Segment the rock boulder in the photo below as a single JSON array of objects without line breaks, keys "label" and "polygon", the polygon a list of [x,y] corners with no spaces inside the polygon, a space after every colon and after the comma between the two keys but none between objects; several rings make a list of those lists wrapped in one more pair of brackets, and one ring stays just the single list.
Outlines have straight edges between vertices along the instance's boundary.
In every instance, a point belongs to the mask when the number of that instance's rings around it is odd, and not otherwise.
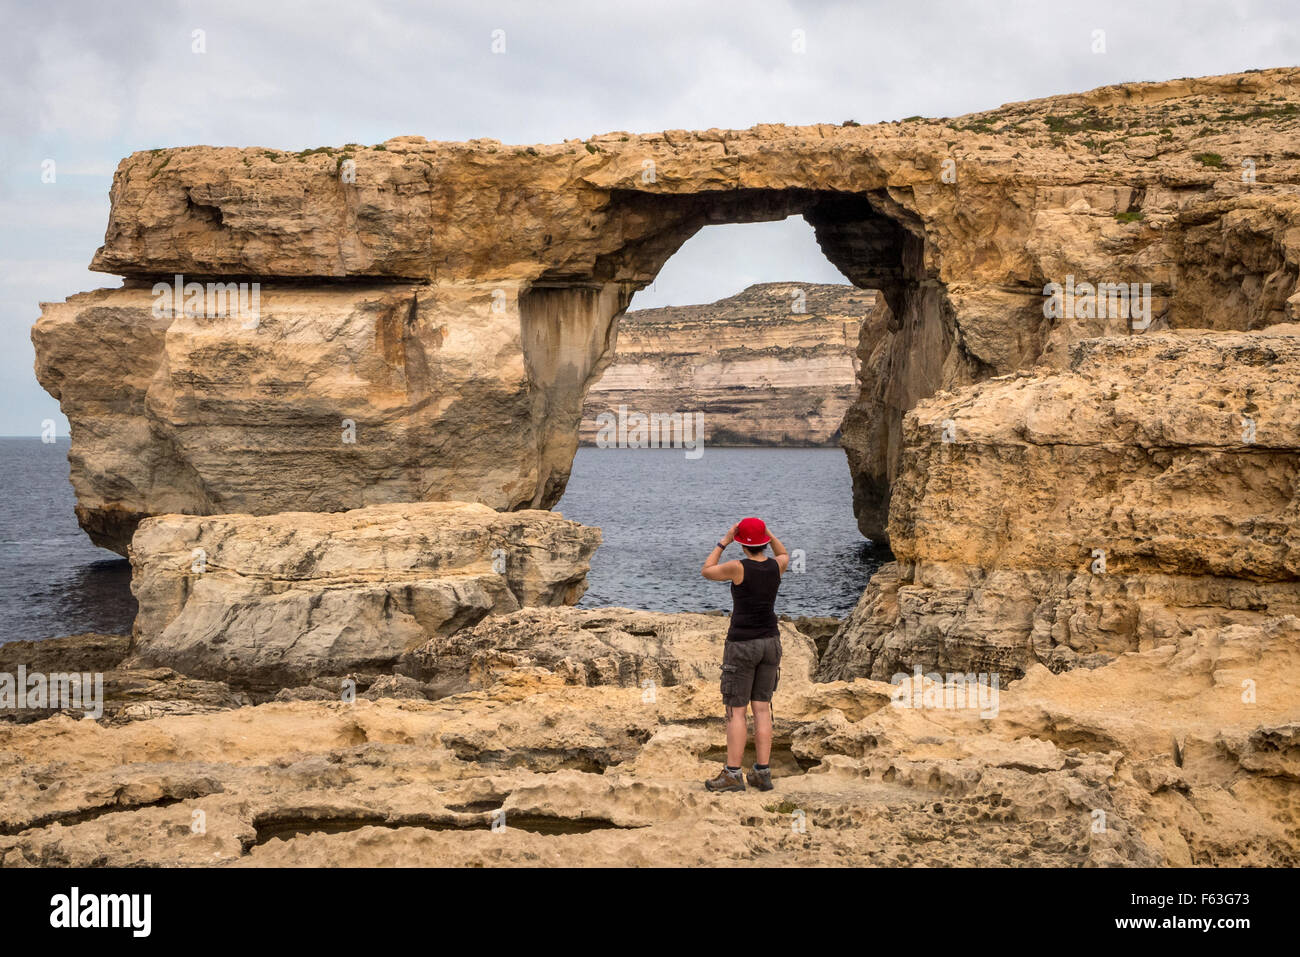
[{"label": "rock boulder", "polygon": [[306,684],[318,675],[388,669],[403,653],[495,614],[509,613],[527,605],[573,604],[584,592],[589,560],[600,540],[600,532],[540,510],[501,514],[483,505],[451,502],[377,506],[338,513],[291,512],[273,516],[163,516],[143,521],[132,542],[133,589],[140,607],[134,630],[133,663],[171,667],[187,675],[224,680],[259,691]]}]

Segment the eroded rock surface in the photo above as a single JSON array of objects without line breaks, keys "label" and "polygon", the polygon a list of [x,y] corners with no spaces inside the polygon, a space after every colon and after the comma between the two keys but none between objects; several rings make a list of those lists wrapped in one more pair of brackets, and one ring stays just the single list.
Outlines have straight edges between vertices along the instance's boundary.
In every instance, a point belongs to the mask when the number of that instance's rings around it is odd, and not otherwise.
[{"label": "eroded rock surface", "polygon": [[338,513],[290,512],[272,516],[227,515],[207,517],[168,515],[143,521],[132,543],[133,591],[140,605],[134,629],[134,662],[169,667],[193,676],[225,680],[262,690],[309,683],[316,676],[388,668],[402,655],[436,636],[449,634],[490,614],[508,613],[526,605],[572,604],[585,592],[589,560],[599,542],[601,531],[564,520],[558,513],[538,511],[499,513],[482,504],[440,503],[377,506]]},{"label": "eroded rock surface", "polygon": [[1081,341],[1064,371],[999,379],[925,400],[905,419],[906,444],[891,514],[891,543],[897,562],[876,574],[856,609],[830,644],[819,674],[824,680],[868,676],[884,679],[917,666],[1020,675],[1036,661],[1058,670],[1161,644],[1202,626],[1226,626],[1300,611],[1300,326],[1283,324],[1255,333],[1167,333]]},{"label": "eroded rock surface", "polygon": [[775,697],[774,792],[710,795],[700,783],[716,771],[725,744],[715,679],[663,686],[650,698],[638,687],[578,685],[543,667],[509,669],[486,688],[437,700],[405,699],[278,703],[111,726],[59,717],[25,726],[0,725],[0,861],[4,866],[99,865],[311,866],[494,865],[724,866],[729,865],[1248,865],[1295,866],[1299,861],[1297,748],[1300,624],[1292,618],[1195,632],[1097,668],[1054,675],[1038,665],[999,696],[996,713],[892,706],[892,686],[866,679],[822,684],[783,682]]},{"label": "eroded rock surface", "polygon": [[[549,506],[559,499],[569,473],[584,395],[614,353],[616,317],[682,243],[706,224],[806,217],[827,257],[858,287],[880,290],[886,334],[860,348],[861,391],[843,427],[862,533],[884,540],[891,484],[901,463],[903,414],[925,396],[1045,362],[1064,365],[1073,341],[1135,329],[1128,314],[1044,316],[1042,289],[1050,281],[1151,283],[1150,328],[1256,329],[1297,317],[1300,265],[1300,69],[1277,70],[1113,87],[1006,106],[966,117],[855,126],[810,126],[606,135],[537,147],[399,137],[381,144],[306,151],[196,147],[133,153],[117,169],[105,242],[92,265],[146,284],[49,306],[33,332],[41,380],[73,422],[72,462],[83,524],[101,544],[122,549],[139,517],[166,512],[278,512],[312,475],[311,507],[346,508],[377,501],[454,496],[502,507]],[[264,322],[252,331],[233,320],[139,324],[151,282],[187,275],[301,279],[305,297],[322,296],[324,278],[383,283],[367,307],[348,289],[340,302],[266,298]],[[341,419],[355,418],[360,441],[351,447],[330,440]],[[224,453],[226,449],[266,450],[273,469]],[[224,449],[218,462],[204,457],[214,441]],[[473,404],[457,401],[464,389],[480,390]],[[328,345],[340,336],[350,344],[336,356]],[[462,479],[447,468],[468,460]]]},{"label": "eroded rock surface", "polygon": [[[655,688],[702,680],[719,680],[722,654],[729,618],[699,614],[668,614],[617,608],[528,608],[509,615],[488,617],[472,628],[434,638],[405,655],[398,670],[452,692],[486,687],[514,669],[543,668],[576,685],[636,687],[653,694]],[[781,624],[783,652],[782,681],[801,687],[807,684],[818,660],[813,641],[789,624]]]},{"label": "eroded rock surface", "polygon": [[[27,723],[61,713],[78,720],[88,715],[107,724],[141,720],[168,715],[200,714],[254,704],[252,697],[221,682],[192,678],[167,668],[126,667],[131,642],[129,635],[83,634],[33,641],[17,641],[0,644],[0,672],[14,683],[7,689],[14,698],[20,676],[27,676],[28,691],[22,708],[12,699],[0,712],[0,721]],[[78,676],[78,701],[55,700],[50,691],[61,676]],[[39,672],[46,688],[42,706],[32,703],[30,677]]]}]

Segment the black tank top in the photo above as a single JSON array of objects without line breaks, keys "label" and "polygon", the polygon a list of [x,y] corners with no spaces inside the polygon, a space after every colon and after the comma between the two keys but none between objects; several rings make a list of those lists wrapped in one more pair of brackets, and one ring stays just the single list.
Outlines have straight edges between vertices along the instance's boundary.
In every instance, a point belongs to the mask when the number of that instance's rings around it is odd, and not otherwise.
[{"label": "black tank top", "polygon": [[747,558],[741,560],[745,572],[741,585],[731,584],[733,607],[727,637],[728,641],[748,640],[779,636],[779,627],[774,608],[775,600],[780,583],[781,574],[777,561],[772,557],[760,562]]}]

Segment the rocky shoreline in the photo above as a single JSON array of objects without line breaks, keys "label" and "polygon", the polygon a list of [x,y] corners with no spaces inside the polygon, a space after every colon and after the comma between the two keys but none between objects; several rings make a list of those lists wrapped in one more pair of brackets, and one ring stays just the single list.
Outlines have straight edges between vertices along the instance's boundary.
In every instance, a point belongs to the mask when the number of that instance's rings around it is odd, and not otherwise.
[{"label": "rocky shoreline", "polygon": [[[785,626],[786,663],[775,703],[774,793],[709,796],[698,783],[714,770],[723,744],[717,697],[717,647],[726,623],[717,617],[550,608],[528,609],[498,618],[464,646],[474,689],[440,697],[415,679],[361,675],[354,700],[320,682],[257,705],[223,687],[160,670],[110,670],[110,705],[100,722],[65,714],[0,728],[9,774],[0,799],[0,862],[5,866],[306,866],[525,865],[529,866],[864,865],[1052,866],[1199,865],[1295,866],[1298,857],[1290,798],[1296,786],[1294,688],[1300,675],[1300,624],[1292,617],[1264,627],[1232,626],[1122,657],[1107,667],[1054,674],[1039,666],[1001,693],[995,718],[957,709],[896,707],[897,686],[867,679],[815,683],[812,640]],[[65,641],[59,664],[74,668],[101,643],[85,636]],[[1243,709],[1240,679],[1260,681],[1259,702]],[[446,662],[440,647],[421,655],[424,664]]]},{"label": "rocky shoreline", "polygon": [[[330,153],[196,147],[133,154],[117,170],[106,239],[93,264],[127,283],[46,305],[33,331],[38,376],[72,421],[71,467],[79,521],[94,541],[130,556],[139,615],[129,643],[98,635],[0,647],[5,666],[100,673],[106,701],[98,720],[71,708],[25,708],[0,723],[0,862],[4,865],[983,865],[1296,866],[1300,856],[1300,209],[1300,69],[1094,89],[951,120],[604,137],[531,148],[404,138]],[[880,291],[857,352],[857,392],[842,425],[860,530],[893,549],[846,622],[785,622],[771,794],[704,792],[724,746],[718,690],[724,618],[576,607],[600,533],[550,512],[568,478],[587,392],[613,360],[619,314],[701,224],[806,216],[825,253],[857,286]],[[156,307],[178,272],[204,297],[213,276],[265,279],[256,315]],[[1143,298],[1118,315],[1075,293],[1110,279]],[[1070,290],[1065,312],[1044,305],[1052,283]]]}]

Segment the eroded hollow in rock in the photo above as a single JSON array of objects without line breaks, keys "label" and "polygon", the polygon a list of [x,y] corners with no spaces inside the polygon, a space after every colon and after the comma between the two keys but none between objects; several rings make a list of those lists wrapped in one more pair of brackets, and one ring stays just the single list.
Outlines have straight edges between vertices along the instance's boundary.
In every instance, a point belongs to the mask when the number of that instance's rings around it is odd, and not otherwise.
[{"label": "eroded hollow in rock", "polygon": [[[391,819],[380,813],[314,817],[298,814],[270,815],[254,820],[255,836],[245,850],[277,840],[289,841],[305,835],[346,833],[369,827],[378,827],[390,830],[413,828],[438,831],[492,830],[493,817],[485,813],[495,810],[495,806],[474,812],[485,816],[453,819]],[[507,813],[503,820],[505,830],[516,829],[544,835],[573,835],[608,829],[633,829],[632,825],[620,825],[606,818],[592,817],[572,817],[532,813]]]},{"label": "eroded hollow in rock", "polygon": [[458,759],[497,769],[523,768],[538,773],[549,773],[566,770],[573,770],[585,773],[602,774],[608,768],[623,763],[631,754],[613,749],[532,749],[486,750],[478,751],[449,742]]},{"label": "eroded hollow in rock", "polygon": [[[144,801],[132,803],[117,803],[69,811],[45,814],[16,823],[0,825],[0,837],[10,837],[28,830],[39,829],[53,826],[70,827],[102,818],[114,814],[128,814],[148,808],[166,808],[181,802],[187,798],[169,796],[150,801]],[[192,795],[198,797],[210,792],[203,791]]]},{"label": "eroded hollow in rock", "polygon": [[[801,775],[820,764],[820,759],[808,759],[797,756],[792,750],[790,739],[773,739],[769,763],[775,775],[786,777]],[[718,745],[709,748],[699,756],[701,761],[710,762],[724,762],[727,755],[726,745]],[[742,761],[742,767],[752,767],[756,760],[755,746],[751,737],[747,742]]]}]

